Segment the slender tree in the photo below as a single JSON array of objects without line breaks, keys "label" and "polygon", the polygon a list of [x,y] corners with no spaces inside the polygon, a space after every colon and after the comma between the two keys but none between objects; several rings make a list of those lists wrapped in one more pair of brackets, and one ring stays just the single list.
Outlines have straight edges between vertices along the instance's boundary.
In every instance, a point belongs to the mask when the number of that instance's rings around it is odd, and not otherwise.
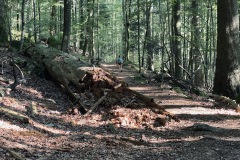
[{"label": "slender tree", "polygon": [[71,24],[71,8],[72,0],[64,0],[64,23],[63,34],[62,43],[61,50],[67,52],[68,52],[70,40]]},{"label": "slender tree", "polygon": [[56,34],[57,28],[57,24],[56,26],[57,20],[57,5],[56,7],[57,0],[55,0],[53,1],[54,5],[53,3],[51,10],[51,14],[50,29],[50,35],[52,36]]},{"label": "slender tree", "polygon": [[40,34],[41,36],[41,4],[39,0],[37,4],[38,6],[38,30],[39,38],[41,38]]},{"label": "slender tree", "polygon": [[93,37],[94,32],[93,34],[94,15],[94,4],[95,0],[90,0],[88,1],[87,2],[87,22],[85,28],[86,26],[86,35],[85,35],[86,37],[84,49],[84,54],[87,50],[89,54],[89,56],[88,57],[90,61],[92,59],[94,55],[93,44],[94,40],[93,42],[94,35]]},{"label": "slender tree", "polygon": [[[20,17],[19,12],[17,12],[17,16],[16,18],[17,24],[16,22],[17,26],[16,24],[17,30],[18,31],[20,31]],[[19,11],[20,10],[19,7],[19,0],[17,0],[17,10]]]},{"label": "slender tree", "polygon": [[152,0],[148,1],[146,1],[146,29],[145,38],[147,54],[147,69],[152,71],[154,70],[153,61],[153,53],[152,36],[152,32],[151,23],[152,17],[151,19],[152,15],[151,11],[152,5]]},{"label": "slender tree", "polygon": [[79,43],[79,48],[83,50],[84,48],[84,39],[85,41],[84,32],[85,32],[84,21],[85,17],[84,16],[84,0],[80,0],[79,3],[79,19],[80,27],[79,31],[80,29],[80,33],[79,40],[80,38]]},{"label": "slender tree", "polygon": [[199,20],[199,1],[195,0],[192,0],[192,42],[191,46],[193,65],[194,83],[199,86],[203,86],[203,67],[201,61],[202,63],[202,56],[200,50],[200,37]]},{"label": "slender tree", "polygon": [[20,50],[22,50],[24,41],[25,27],[25,13],[24,15],[25,7],[25,0],[22,0],[22,4],[21,15],[22,24],[21,31],[21,35],[20,46]]},{"label": "slender tree", "polygon": [[128,60],[129,54],[129,41],[130,35],[129,31],[130,25],[130,15],[131,7],[130,9],[131,5],[131,0],[123,0],[122,4],[123,18],[124,27],[123,32],[123,42],[122,40],[123,44],[123,53],[126,59],[127,60]]},{"label": "slender tree", "polygon": [[8,18],[7,13],[8,12],[7,5],[7,1],[5,0],[0,0],[0,23],[1,21],[0,26],[0,43],[4,43],[8,41],[8,32],[7,29],[8,31],[7,23],[8,25],[7,20],[7,16]]},{"label": "slender tree", "polygon": [[141,59],[140,44],[140,2],[139,1],[141,0],[137,0],[137,17],[138,31],[138,37],[137,35],[138,39],[138,48],[137,46],[138,54],[138,60],[139,72],[141,72]]},{"label": "slender tree", "polygon": [[36,21],[36,0],[33,0],[33,14],[34,18],[33,16],[34,22],[34,42],[37,42],[37,34]]},{"label": "slender tree", "polygon": [[217,50],[216,69],[214,81],[214,86],[213,90],[215,93],[227,96],[231,98],[236,98],[240,92],[240,74],[239,63],[240,59],[239,52],[239,23],[238,4],[238,0],[220,0],[216,2],[218,7],[217,14],[217,18],[218,22],[217,27],[218,34],[217,41]]},{"label": "slender tree", "polygon": [[180,4],[180,0],[175,0],[173,6],[173,11],[172,9],[173,15],[173,32],[172,30],[173,38],[172,46],[173,48],[173,53],[175,60],[175,67],[174,76],[177,78],[182,78],[182,59],[181,48],[180,41],[181,27],[180,10],[181,9]]}]

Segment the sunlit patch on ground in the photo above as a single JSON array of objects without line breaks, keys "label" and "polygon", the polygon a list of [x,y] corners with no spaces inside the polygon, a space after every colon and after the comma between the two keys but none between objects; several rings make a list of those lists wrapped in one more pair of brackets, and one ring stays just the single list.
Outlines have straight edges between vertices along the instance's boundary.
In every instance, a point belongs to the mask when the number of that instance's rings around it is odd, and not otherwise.
[{"label": "sunlit patch on ground", "polygon": [[178,107],[180,108],[170,109],[166,109],[172,113],[177,114],[181,114],[198,115],[238,115],[240,118],[240,113],[238,113],[234,110],[230,109],[229,110],[223,109],[215,109],[200,107]]},{"label": "sunlit patch on ground", "polygon": [[5,129],[9,129],[19,131],[25,131],[27,130],[16,125],[9,123],[11,122],[5,122],[7,121],[0,120],[0,128]]}]

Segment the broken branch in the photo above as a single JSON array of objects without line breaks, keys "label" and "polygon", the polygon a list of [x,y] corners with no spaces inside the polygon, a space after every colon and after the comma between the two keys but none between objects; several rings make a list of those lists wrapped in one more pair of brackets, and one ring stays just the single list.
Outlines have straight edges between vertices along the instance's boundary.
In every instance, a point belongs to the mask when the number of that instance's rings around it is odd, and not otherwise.
[{"label": "broken branch", "polygon": [[105,92],[104,95],[105,96],[103,96],[95,103],[94,104],[85,115],[86,116],[92,112],[104,99],[106,99],[108,92]]}]

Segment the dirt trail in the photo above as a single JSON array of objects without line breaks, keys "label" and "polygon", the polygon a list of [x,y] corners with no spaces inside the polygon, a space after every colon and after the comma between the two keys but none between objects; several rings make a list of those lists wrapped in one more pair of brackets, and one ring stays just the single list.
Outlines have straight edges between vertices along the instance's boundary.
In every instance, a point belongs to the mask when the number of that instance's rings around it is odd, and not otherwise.
[{"label": "dirt trail", "polygon": [[133,79],[138,76],[138,73],[129,67],[123,67],[123,72],[120,72],[115,64],[106,63],[102,66],[120,79],[128,83],[131,89],[153,98],[159,104],[165,107],[167,111],[177,114],[181,121],[180,123],[174,122],[165,127],[158,130],[163,141],[166,141],[166,146],[171,148],[171,150],[168,158],[171,159],[240,159],[240,120],[239,122],[240,114],[235,112],[235,110],[230,108],[227,104],[222,103],[218,103],[207,97],[203,97],[192,95],[185,95],[182,93],[178,93],[172,89],[172,87],[167,84],[160,84],[155,82],[147,83],[147,80],[143,80],[139,85],[139,81]]},{"label": "dirt trail", "polygon": [[230,106],[218,106],[218,108],[216,103],[211,99],[207,97],[203,97],[194,95],[189,95],[191,94],[186,95],[183,93],[177,93],[171,86],[166,83],[161,84],[157,82],[152,82],[148,84],[147,79],[135,80],[135,77],[139,76],[138,72],[128,66],[123,67],[123,72],[120,72],[118,68],[115,64],[111,63],[106,63],[102,64],[102,67],[114,75],[119,79],[128,83],[130,88],[152,98],[154,98],[157,103],[165,107],[169,111],[179,115],[183,114],[192,115],[196,115],[200,114],[204,115],[223,114],[240,116],[233,109],[227,108]]},{"label": "dirt trail", "polygon": [[[104,63],[103,67],[123,81],[127,82],[130,88],[154,99],[157,104],[164,106],[166,110],[177,115],[181,119],[179,123],[174,121],[168,122],[166,126],[162,126],[154,125],[153,120],[156,120],[156,114],[152,114],[149,108],[139,107],[132,108],[121,105],[107,107],[103,105],[99,105],[89,116],[78,115],[70,115],[65,112],[72,104],[63,90],[51,81],[37,77],[36,75],[26,75],[27,83],[18,86],[17,90],[0,98],[0,107],[8,108],[29,117],[30,123],[22,123],[15,119],[9,117],[3,113],[0,114],[0,150],[1,160],[21,159],[32,160],[104,160],[108,159],[115,160],[192,160],[213,159],[236,160],[240,159],[240,114],[236,112],[225,103],[218,103],[211,99],[188,94],[178,93],[167,83],[161,84],[155,82],[147,83],[147,80],[140,77],[138,73],[129,67],[123,66],[123,72],[120,72],[115,64],[111,63]],[[8,64],[4,69],[4,74],[0,78],[9,79],[13,82],[12,67]],[[37,114],[33,116],[29,116],[27,107],[37,103]],[[116,120],[121,121],[121,125],[116,125],[110,118],[109,113],[119,114]],[[87,97],[91,100],[91,94],[81,94]],[[1,86],[9,85],[1,82]],[[89,100],[83,102],[87,104]]]}]

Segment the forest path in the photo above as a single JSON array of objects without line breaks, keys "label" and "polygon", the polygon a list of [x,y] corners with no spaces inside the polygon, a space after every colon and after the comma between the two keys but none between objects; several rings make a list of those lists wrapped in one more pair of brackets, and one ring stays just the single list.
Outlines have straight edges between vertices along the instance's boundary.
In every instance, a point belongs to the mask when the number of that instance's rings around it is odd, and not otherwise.
[{"label": "forest path", "polygon": [[169,159],[240,159],[240,154],[238,151],[240,148],[240,114],[238,113],[225,102],[217,102],[208,97],[203,97],[181,92],[177,93],[169,84],[165,83],[160,85],[160,83],[156,82],[147,83],[146,79],[139,79],[139,73],[135,70],[128,66],[124,66],[121,73],[115,63],[103,63],[102,67],[121,80],[127,82],[130,88],[154,99],[157,104],[164,106],[166,110],[177,115],[180,119],[180,123],[175,122],[171,122],[165,127],[158,130],[161,138],[168,143],[163,146],[172,148],[175,151],[170,152]]},{"label": "forest path", "polygon": [[[214,106],[215,107],[213,102],[209,99],[205,97],[202,97],[191,94],[187,94],[187,95],[180,91],[181,92],[176,92],[172,86],[171,86],[167,83],[159,84],[161,83],[154,81],[150,81],[152,82],[148,83],[148,79],[141,77],[139,73],[135,70],[129,66],[124,66],[122,72],[119,70],[117,65],[113,63],[102,63],[101,65],[105,70],[109,72],[120,80],[125,82],[128,83],[129,87],[133,90],[150,97],[154,99],[156,103],[163,106],[169,111],[175,114],[189,114],[187,115],[204,114],[209,113],[214,114],[218,114],[220,110],[213,110]],[[232,114],[236,113],[232,110],[228,111],[224,110],[224,113]]]},{"label": "forest path", "polygon": [[[11,94],[0,97],[0,103],[2,107],[11,109],[29,117],[31,121],[30,123],[23,123],[2,113],[0,116],[0,150],[1,160],[22,159],[35,160],[67,160],[83,160],[92,159],[103,160],[107,159],[122,160],[157,160],[161,159],[172,160],[183,160],[222,159],[226,160],[240,159],[240,121],[240,114],[235,112],[226,102],[217,102],[207,97],[203,97],[184,92],[176,92],[169,82],[165,81],[163,84],[153,81],[147,83],[148,79],[142,78],[137,71],[129,66],[124,66],[121,73],[115,63],[103,63],[102,67],[107,71],[121,80],[126,82],[131,89],[153,98],[156,103],[163,106],[168,111],[179,116],[180,122],[170,121],[166,126],[156,125],[157,120],[156,116],[160,115],[149,112],[149,108],[137,108],[125,107],[121,104],[115,106],[105,107],[99,105],[90,116],[83,116],[80,114],[69,114],[65,112],[72,104],[61,87],[53,82],[33,75],[26,75],[27,83],[18,86],[17,90],[11,92]],[[10,79],[13,84],[12,66],[6,65],[4,74],[0,76],[0,78]],[[27,107],[37,103],[37,114],[33,116],[29,115]],[[8,52],[4,57],[3,52],[0,60],[5,60],[8,56]],[[81,95],[92,98],[87,92]],[[1,82],[1,86],[6,86],[9,84]],[[23,158],[16,158],[16,153],[22,157]],[[126,99],[120,99],[125,102]]]}]

